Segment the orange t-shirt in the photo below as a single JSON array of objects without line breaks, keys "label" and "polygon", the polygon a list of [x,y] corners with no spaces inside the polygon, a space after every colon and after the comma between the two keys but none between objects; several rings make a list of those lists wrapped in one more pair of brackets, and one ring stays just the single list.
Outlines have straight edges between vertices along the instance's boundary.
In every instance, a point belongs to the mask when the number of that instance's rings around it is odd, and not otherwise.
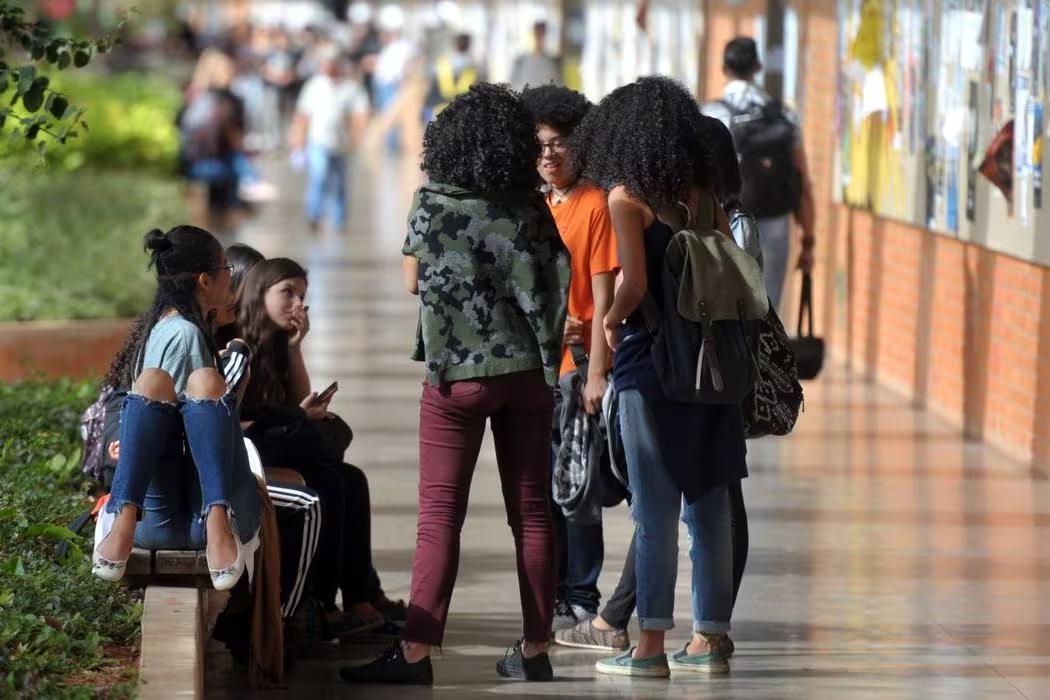
[{"label": "orange t-shirt", "polygon": [[[568,314],[584,321],[585,347],[589,350],[591,327],[595,310],[591,281],[592,277],[599,274],[618,272],[619,266],[615,236],[612,226],[604,191],[592,183],[581,182],[571,191],[568,199],[560,204],[553,204],[549,196],[547,200],[561,237],[570,254],[572,275],[568,301]],[[565,346],[559,374],[563,375],[576,369],[569,349]]]}]

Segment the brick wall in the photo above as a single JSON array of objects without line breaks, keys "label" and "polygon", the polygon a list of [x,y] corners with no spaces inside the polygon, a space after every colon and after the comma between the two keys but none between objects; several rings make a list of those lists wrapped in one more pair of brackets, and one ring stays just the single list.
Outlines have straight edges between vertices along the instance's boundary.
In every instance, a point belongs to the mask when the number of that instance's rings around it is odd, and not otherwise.
[{"label": "brick wall", "polygon": [[104,375],[128,332],[130,321],[125,319],[86,321],[52,321],[0,324],[0,382],[16,381],[42,375],[49,377],[99,378]]},{"label": "brick wall", "polygon": [[[818,242],[816,280],[818,331],[828,340],[833,355],[861,373],[898,390],[957,423],[968,435],[997,445],[1044,470],[1050,469],[1050,270],[913,226],[833,203],[835,85],[838,71],[836,0],[794,0],[802,20],[800,67],[801,108],[806,148],[818,204]],[[764,3],[750,2],[731,8],[709,2],[702,91],[707,98],[716,97],[725,82],[721,75],[721,48],[730,37],[751,30],[751,19]],[[784,321],[790,326],[795,315],[789,308]],[[785,299],[798,292],[789,286]]]}]

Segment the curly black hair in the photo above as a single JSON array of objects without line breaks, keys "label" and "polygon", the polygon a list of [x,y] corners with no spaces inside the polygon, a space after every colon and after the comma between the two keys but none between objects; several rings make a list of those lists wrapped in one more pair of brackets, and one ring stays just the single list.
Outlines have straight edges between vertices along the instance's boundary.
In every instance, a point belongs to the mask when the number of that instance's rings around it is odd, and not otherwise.
[{"label": "curly black hair", "polygon": [[714,176],[713,152],[707,136],[708,129],[698,104],[684,86],[672,79],[664,77],[646,77],[615,90],[589,112],[573,136],[574,158],[582,173],[608,190],[622,184],[629,194],[646,202],[655,210],[673,205],[688,187],[694,185],[710,187]]},{"label": "curly black hair", "polygon": [[518,95],[506,87],[489,83],[476,83],[465,93],[455,98],[425,129],[421,169],[434,181],[452,185],[479,192],[502,192],[518,189],[533,189],[539,182],[536,165],[540,152],[533,118]]},{"label": "curly black hair", "polygon": [[533,116],[535,122],[550,127],[563,136],[570,136],[580,124],[592,105],[585,96],[569,88],[551,84],[537,87],[526,87],[521,94],[521,98]]}]

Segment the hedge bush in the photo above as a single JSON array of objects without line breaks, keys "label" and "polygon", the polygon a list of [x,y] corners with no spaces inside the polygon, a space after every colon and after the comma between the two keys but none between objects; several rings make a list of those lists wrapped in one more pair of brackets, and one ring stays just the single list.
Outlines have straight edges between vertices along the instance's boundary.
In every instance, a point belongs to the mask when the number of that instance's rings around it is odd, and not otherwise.
[{"label": "hedge bush", "polygon": [[0,170],[0,272],[0,320],[74,319],[127,317],[137,315],[148,305],[154,278],[146,269],[147,258],[141,250],[144,233],[153,227],[166,228],[187,221],[187,209],[180,184],[172,179],[117,172],[91,173],[32,172]]},{"label": "hedge bush", "polygon": [[[49,169],[72,171],[87,167],[93,169],[130,169],[140,172],[171,174],[175,171],[178,140],[175,118],[182,98],[177,86],[168,76],[132,72],[119,74],[74,72],[53,72],[50,76],[52,88],[68,96],[78,107],[86,109],[84,117],[89,129],[77,128],[78,135],[62,145],[46,142],[45,161]],[[38,165],[41,161],[34,143],[0,138],[0,162],[16,161],[28,165]],[[0,102],[13,94],[13,84],[9,84],[6,91],[0,92]]]},{"label": "hedge bush", "polygon": [[[35,381],[0,386],[0,528],[0,697],[88,698],[129,696],[134,693],[135,669],[128,662],[129,646],[137,644],[142,606],[136,594],[121,586],[106,583],[92,576],[87,558],[92,545],[90,527],[79,537],[66,528],[76,516],[91,506],[92,483],[81,476],[78,415],[93,400],[97,387],[94,383],[65,381],[51,382]],[[72,544],[66,557],[59,559],[56,545],[63,540]]]}]

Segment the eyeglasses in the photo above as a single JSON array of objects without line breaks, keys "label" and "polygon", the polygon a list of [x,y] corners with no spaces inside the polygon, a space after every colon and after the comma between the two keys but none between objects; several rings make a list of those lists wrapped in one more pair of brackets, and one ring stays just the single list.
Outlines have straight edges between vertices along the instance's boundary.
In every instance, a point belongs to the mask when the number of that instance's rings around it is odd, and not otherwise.
[{"label": "eyeglasses", "polygon": [[568,141],[566,140],[557,139],[546,143],[540,142],[541,155],[549,149],[553,153],[565,152],[568,148]]},{"label": "eyeglasses", "polygon": [[225,270],[230,271],[231,275],[234,270],[234,264],[228,264],[213,269],[208,272],[215,273],[219,272]]}]

